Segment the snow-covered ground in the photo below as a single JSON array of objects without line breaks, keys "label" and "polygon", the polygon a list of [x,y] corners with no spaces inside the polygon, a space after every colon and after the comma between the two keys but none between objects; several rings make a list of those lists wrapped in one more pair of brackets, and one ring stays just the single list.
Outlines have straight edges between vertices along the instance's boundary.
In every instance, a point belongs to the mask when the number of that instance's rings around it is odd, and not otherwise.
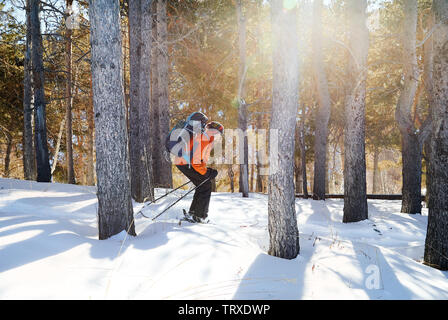
[{"label": "snow-covered ground", "polygon": [[[295,260],[286,260],[266,255],[269,239],[267,228],[267,196],[252,193],[249,199],[242,199],[239,194],[217,193],[212,194],[209,215],[213,223],[208,225],[178,224],[182,209],[189,206],[191,194],[154,222],[139,215],[135,218],[137,237],[126,236],[124,232],[107,240],[97,241],[96,195],[94,187],[48,184],[0,178],[0,299],[298,299],[448,299],[448,274],[422,264],[428,212],[421,215],[400,214],[400,201],[369,201],[369,220],[351,224],[342,224],[343,201],[338,199],[322,201],[296,199],[300,238],[301,253]],[[186,191],[180,191],[143,210],[144,215],[152,217]],[[134,204],[135,213],[141,208],[142,204]],[[157,195],[162,195],[165,190],[157,190]]]}]

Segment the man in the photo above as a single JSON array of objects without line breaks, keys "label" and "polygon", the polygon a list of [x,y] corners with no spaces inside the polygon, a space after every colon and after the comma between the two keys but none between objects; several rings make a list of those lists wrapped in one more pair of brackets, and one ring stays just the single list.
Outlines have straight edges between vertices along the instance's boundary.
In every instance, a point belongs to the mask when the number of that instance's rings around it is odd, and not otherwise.
[{"label": "man", "polygon": [[208,119],[202,112],[195,112],[189,116],[188,120],[200,124],[189,127],[194,128],[191,133],[191,138],[188,148],[189,152],[180,156],[176,156],[174,162],[179,170],[198,188],[195,191],[191,205],[188,213],[184,212],[186,220],[202,223],[207,223],[208,212],[212,186],[210,181],[218,175],[218,170],[207,167],[207,162],[214,144],[215,136],[219,134],[223,134],[224,127],[219,123],[214,121],[207,123]]}]

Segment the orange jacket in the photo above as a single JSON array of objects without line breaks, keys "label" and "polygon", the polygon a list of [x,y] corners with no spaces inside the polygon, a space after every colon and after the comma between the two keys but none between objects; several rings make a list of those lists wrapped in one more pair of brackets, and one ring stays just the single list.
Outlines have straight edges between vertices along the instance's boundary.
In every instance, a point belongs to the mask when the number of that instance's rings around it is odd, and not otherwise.
[{"label": "orange jacket", "polygon": [[[196,171],[202,175],[205,175],[207,171],[207,162],[210,156],[211,151],[213,147],[214,137],[213,135],[207,135],[207,130],[205,133],[196,135],[192,140],[193,143],[190,143],[190,153],[193,148],[193,157],[191,165]],[[175,157],[174,161],[175,165],[188,165],[189,163],[184,158],[180,157]]]}]

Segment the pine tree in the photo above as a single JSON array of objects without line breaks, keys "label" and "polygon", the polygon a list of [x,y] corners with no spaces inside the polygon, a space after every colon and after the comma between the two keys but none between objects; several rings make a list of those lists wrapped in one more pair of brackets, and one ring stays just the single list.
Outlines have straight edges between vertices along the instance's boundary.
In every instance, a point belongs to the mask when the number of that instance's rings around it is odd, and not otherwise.
[{"label": "pine tree", "polygon": [[30,18],[32,45],[32,67],[34,98],[34,109],[35,131],[35,148],[37,168],[37,182],[51,182],[51,171],[49,161],[49,156],[47,142],[46,108],[45,95],[45,89],[43,57],[43,50],[42,37],[40,27],[40,0],[31,0],[30,7]]},{"label": "pine tree", "polygon": [[122,71],[122,52],[120,26],[119,0],[89,0],[89,14],[91,34],[91,60],[94,113],[96,133],[96,147],[97,161],[96,165],[97,181],[99,239],[105,239],[124,230],[135,236],[131,192],[130,169],[128,146],[128,139],[124,101],[124,95]]},{"label": "pine tree", "polygon": [[402,158],[403,162],[402,169],[403,184],[402,191],[402,205],[401,212],[408,213],[421,213],[421,181],[423,144],[428,135],[430,126],[430,121],[426,121],[421,128],[416,128],[413,119],[412,110],[414,106],[414,100],[417,99],[417,91],[419,84],[420,73],[417,59],[416,36],[418,13],[418,5],[417,0],[409,0],[403,2],[404,18],[404,31],[402,37],[402,44],[403,56],[402,54],[404,84],[398,102],[396,110],[396,117],[402,140]]},{"label": "pine tree", "polygon": [[130,122],[130,152],[132,179],[132,194],[134,199],[138,202],[143,202],[147,199],[154,199],[154,191],[152,171],[152,151],[150,141],[150,131],[151,121],[150,112],[151,96],[150,98],[151,88],[150,76],[151,68],[151,52],[152,18],[151,1],[147,0],[138,0],[129,2],[130,64],[130,110],[129,114]]},{"label": "pine tree", "polygon": [[170,128],[170,119],[169,84],[169,62],[167,22],[167,0],[157,0],[157,30],[157,73],[158,79],[157,83],[158,87],[158,117],[158,133],[160,137],[160,144],[157,150],[158,163],[158,187],[172,188],[172,165],[169,157],[165,157],[164,148],[165,137],[169,134]]},{"label": "pine tree", "polygon": [[[273,59],[274,63],[273,76],[273,91],[270,130],[278,130],[278,143],[277,168],[271,158],[269,182],[268,213],[268,226],[270,237],[270,243],[269,254],[282,258],[293,259],[297,256],[300,250],[299,239],[295,208],[294,175],[294,150],[296,117],[298,106],[299,69],[298,52],[297,41],[298,43],[296,8],[283,8],[283,0],[275,0],[271,1],[273,40]],[[277,142],[270,140],[272,149],[272,144]]]},{"label": "pine tree", "polygon": [[238,46],[239,54],[238,77],[238,92],[237,96],[238,108],[238,126],[242,133],[239,139],[243,149],[239,148],[239,153],[243,152],[242,157],[243,162],[239,167],[239,187],[243,197],[249,197],[249,185],[248,180],[249,176],[248,171],[248,140],[246,132],[247,132],[247,105],[245,100],[246,90],[247,65],[246,62],[246,17],[243,11],[242,0],[236,0],[236,14],[238,22]]},{"label": "pine tree", "polygon": [[24,86],[23,105],[24,120],[23,133],[23,158],[24,178],[27,180],[32,180],[36,179],[36,162],[34,145],[33,140],[32,115],[32,109],[31,105],[32,99],[32,86],[31,79],[32,75],[31,52],[31,31],[30,0],[27,0],[25,9],[26,11],[26,33],[25,46],[24,73],[23,88]]},{"label": "pine tree", "polygon": [[344,209],[343,222],[356,222],[368,218],[368,212],[366,190],[366,171],[365,148],[365,103],[367,68],[367,57],[369,46],[369,33],[366,24],[366,16],[367,0],[348,0],[347,15],[350,20],[349,24],[348,67],[348,81],[347,94],[345,102],[344,154],[345,155],[344,166]]},{"label": "pine tree", "polygon": [[65,99],[66,107],[66,115],[65,119],[66,135],[66,145],[67,173],[67,177],[68,183],[72,184],[76,183],[74,168],[73,155],[73,145],[72,138],[73,140],[72,118],[73,99],[72,92],[72,31],[72,27],[69,22],[73,0],[66,0],[66,17],[65,46],[66,81]]},{"label": "pine tree", "polygon": [[314,0],[313,20],[314,19],[312,35],[313,55],[313,68],[316,85],[318,105],[316,112],[316,121],[314,153],[314,172],[313,195],[313,200],[325,200],[325,187],[327,171],[326,168],[327,159],[326,155],[327,151],[328,122],[330,117],[330,112],[331,102],[326,74],[324,67],[323,51],[322,44],[322,0]]},{"label": "pine tree", "polygon": [[433,80],[432,85],[434,95],[432,99],[433,103],[431,110],[432,121],[432,130],[431,134],[429,159],[430,173],[430,195],[428,221],[428,225],[425,245],[424,262],[429,265],[442,270],[448,270],[448,159],[448,56],[446,52],[448,40],[448,2],[445,0],[434,0],[433,5],[433,9],[435,17],[435,25],[439,26],[434,30],[433,37],[434,52],[433,61]]}]

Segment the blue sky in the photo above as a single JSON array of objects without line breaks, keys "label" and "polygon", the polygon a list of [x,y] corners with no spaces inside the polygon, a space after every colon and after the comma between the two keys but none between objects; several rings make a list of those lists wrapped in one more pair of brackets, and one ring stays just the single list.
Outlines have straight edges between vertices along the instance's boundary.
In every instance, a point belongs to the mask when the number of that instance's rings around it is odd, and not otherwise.
[{"label": "blue sky", "polygon": [[[24,10],[22,10],[14,8],[14,14],[13,14],[16,19],[20,21],[24,21],[25,17],[25,13]],[[12,4],[10,0],[6,0],[5,2],[4,0],[5,6],[5,10],[9,10],[12,8]]]},{"label": "blue sky", "polygon": [[[18,9],[14,9],[14,14],[13,14],[16,19],[22,22],[25,20],[25,14],[24,10]],[[374,10],[375,8],[379,7],[380,4],[387,1],[392,1],[390,0],[376,0],[372,1],[368,1],[371,2],[368,11]],[[12,0],[0,0],[1,3],[2,1],[6,5],[5,9],[8,10],[12,8]],[[65,7],[65,1],[63,0],[58,0],[54,3],[58,3],[58,7]],[[332,0],[324,0],[324,4],[328,5],[330,4]],[[14,0],[14,3],[20,4],[23,1],[19,0]],[[74,3],[74,8],[76,11],[77,5],[77,1],[75,0]],[[270,1],[268,0],[263,0],[266,5]],[[286,0],[284,0],[290,2],[295,0]],[[297,1],[305,1],[303,0],[296,0]],[[306,1],[310,1],[312,0],[308,0]]]}]

